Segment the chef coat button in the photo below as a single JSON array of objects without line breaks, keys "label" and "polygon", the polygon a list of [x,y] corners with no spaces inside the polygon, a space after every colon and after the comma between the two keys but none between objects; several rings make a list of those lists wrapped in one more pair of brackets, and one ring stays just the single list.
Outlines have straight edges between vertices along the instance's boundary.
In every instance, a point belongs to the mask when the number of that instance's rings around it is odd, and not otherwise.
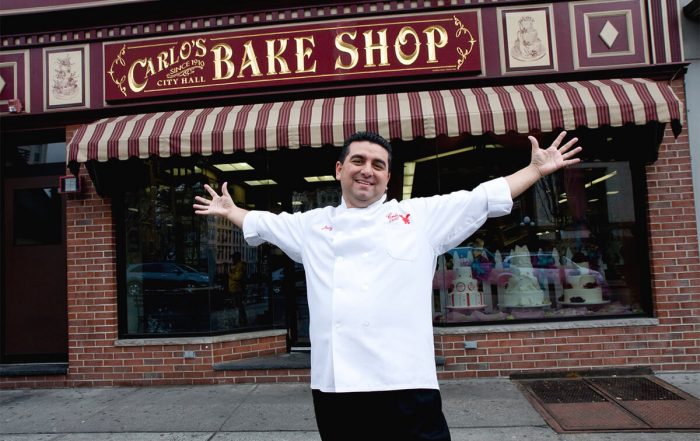
[{"label": "chef coat button", "polygon": [[367,321],[365,321],[361,324],[365,327],[369,327],[369,322]]}]

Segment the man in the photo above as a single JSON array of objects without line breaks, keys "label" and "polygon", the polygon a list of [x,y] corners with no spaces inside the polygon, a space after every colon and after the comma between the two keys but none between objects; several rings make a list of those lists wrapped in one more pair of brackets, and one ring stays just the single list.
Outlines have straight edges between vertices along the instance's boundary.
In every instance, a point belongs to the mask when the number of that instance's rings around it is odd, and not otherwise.
[{"label": "man", "polygon": [[336,178],[341,184],[342,200],[341,205],[292,214],[248,211],[234,205],[224,182],[221,196],[207,185],[211,200],[197,196],[194,208],[197,214],[226,217],[243,230],[246,240],[253,245],[268,241],[279,247],[294,260],[303,263],[306,271],[310,315],[311,359],[311,385],[317,422],[322,439],[327,441],[348,440],[450,440],[450,434],[442,412],[434,358],[432,323],[432,282],[437,256],[456,246],[478,229],[487,218],[509,213],[514,199],[542,177],[579,160],[573,157],[580,151],[575,138],[559,147],[566,133],[562,132],[547,150],[540,149],[535,138],[529,137],[532,145],[531,164],[511,175],[486,182],[471,191],[459,191],[446,195],[387,202],[385,194],[390,176],[391,146],[387,140],[373,133],[361,132],[347,138],[336,165]]}]

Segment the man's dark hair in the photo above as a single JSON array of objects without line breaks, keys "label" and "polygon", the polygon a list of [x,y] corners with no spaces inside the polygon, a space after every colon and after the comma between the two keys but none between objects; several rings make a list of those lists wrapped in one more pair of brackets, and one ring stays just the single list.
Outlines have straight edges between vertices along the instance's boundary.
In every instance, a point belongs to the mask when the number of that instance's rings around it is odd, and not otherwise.
[{"label": "man's dark hair", "polygon": [[350,144],[357,141],[368,141],[381,146],[388,152],[388,162],[387,167],[391,170],[392,156],[392,148],[389,141],[378,134],[373,132],[361,131],[362,132],[357,132],[351,135],[345,140],[339,156],[339,162],[343,163],[348,154]]}]

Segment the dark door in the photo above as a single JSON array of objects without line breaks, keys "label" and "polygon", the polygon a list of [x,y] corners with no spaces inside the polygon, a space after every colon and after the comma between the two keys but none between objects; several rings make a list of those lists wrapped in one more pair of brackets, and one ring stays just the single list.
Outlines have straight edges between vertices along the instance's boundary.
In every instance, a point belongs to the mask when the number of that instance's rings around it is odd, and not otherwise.
[{"label": "dark door", "polygon": [[2,359],[4,363],[62,361],[67,361],[67,280],[64,197],[58,193],[58,176],[11,177],[3,179],[3,258]]}]

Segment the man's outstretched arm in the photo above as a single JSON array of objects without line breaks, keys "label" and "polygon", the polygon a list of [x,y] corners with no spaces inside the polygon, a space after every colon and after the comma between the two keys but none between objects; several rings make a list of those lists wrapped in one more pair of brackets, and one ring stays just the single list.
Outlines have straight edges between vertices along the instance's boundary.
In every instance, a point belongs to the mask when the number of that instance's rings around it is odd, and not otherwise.
[{"label": "man's outstretched arm", "polygon": [[236,225],[237,227],[242,228],[244,219],[248,212],[248,210],[243,209],[235,205],[227,189],[226,181],[222,186],[221,190],[222,194],[218,195],[209,185],[205,184],[204,187],[210,195],[212,199],[208,199],[198,196],[195,197],[196,203],[192,205],[196,214],[203,215],[218,216],[226,218]]},{"label": "man's outstretched arm", "polygon": [[581,151],[581,147],[578,146],[572,149],[578,140],[578,138],[573,138],[569,141],[560,147],[559,146],[566,135],[566,131],[562,131],[549,148],[545,149],[540,148],[537,140],[531,136],[528,137],[531,143],[532,148],[531,161],[529,165],[510,175],[505,178],[511,190],[511,197],[514,199],[525,191],[541,178],[567,166],[580,162],[580,158],[573,158],[577,153]]}]

